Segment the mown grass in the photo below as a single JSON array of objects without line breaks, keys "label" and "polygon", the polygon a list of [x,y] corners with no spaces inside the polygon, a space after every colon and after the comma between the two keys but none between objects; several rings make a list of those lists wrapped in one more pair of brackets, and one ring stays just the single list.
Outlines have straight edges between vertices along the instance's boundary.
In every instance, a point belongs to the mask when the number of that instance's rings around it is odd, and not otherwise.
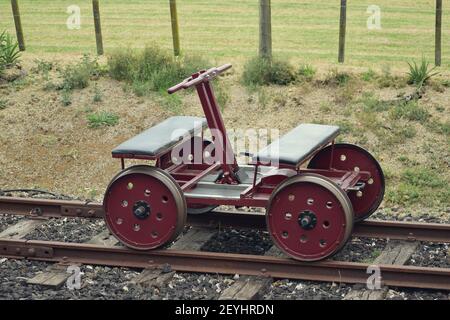
[{"label": "mown grass", "polygon": [[[381,63],[397,64],[424,56],[429,60],[433,60],[435,5],[434,1],[426,0],[411,1],[407,0],[380,0],[376,2],[382,11],[381,30],[367,30],[367,7],[375,3],[365,0],[355,0],[348,4],[346,63],[377,66]],[[239,57],[249,58],[255,55],[258,47],[258,1],[250,0],[217,1],[191,0],[178,2],[179,19],[182,49],[186,52],[191,52],[211,58],[232,59]],[[320,62],[335,63],[337,58],[340,1],[280,0],[272,3],[274,52],[281,57],[302,60],[306,57],[313,63]],[[86,0],[74,4],[81,6],[81,30],[69,30],[65,24],[69,16],[66,12],[68,6],[75,3],[67,0],[21,0],[20,4],[23,24],[28,50],[32,52],[96,52],[91,2]],[[167,0],[138,1],[110,0],[101,2],[101,13],[106,53],[118,47],[144,48],[147,43],[154,43],[168,49],[172,48],[169,6]],[[5,28],[13,33],[14,27],[9,1],[0,1],[0,30]],[[449,66],[450,58],[445,52],[450,52],[450,41],[443,41],[443,66]],[[444,22],[450,19],[450,7],[444,6]],[[448,26],[444,26],[444,35],[448,30]]]}]

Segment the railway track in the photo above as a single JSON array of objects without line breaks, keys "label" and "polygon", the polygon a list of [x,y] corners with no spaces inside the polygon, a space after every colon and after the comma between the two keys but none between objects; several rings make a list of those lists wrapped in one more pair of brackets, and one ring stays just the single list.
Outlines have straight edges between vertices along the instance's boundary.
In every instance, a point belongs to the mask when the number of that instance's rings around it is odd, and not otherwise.
[{"label": "railway track", "polygon": [[[327,260],[315,263],[303,263],[279,256],[235,254],[204,252],[188,248],[177,246],[170,249],[144,252],[131,250],[120,246],[106,246],[83,243],[79,244],[48,241],[39,241],[16,239],[0,239],[0,256],[8,258],[22,258],[66,264],[89,264],[136,268],[151,270],[161,268],[165,265],[170,265],[173,271],[230,274],[235,274],[271,278],[283,278],[344,283],[366,283],[368,276],[367,271],[370,264]],[[34,220],[65,217],[99,219],[103,217],[103,210],[101,204],[76,201],[65,201],[4,197],[0,197],[0,213],[25,216]],[[450,242],[450,225],[405,222],[367,221],[354,227],[354,235],[361,237],[397,239],[411,241]],[[407,266],[401,265],[385,265],[379,264],[383,285],[403,287],[450,290],[450,269]],[[213,229],[218,226],[231,226],[237,228],[265,229],[265,220],[264,215],[257,213],[231,212],[218,212],[197,216],[190,216],[188,222],[191,227]]]}]

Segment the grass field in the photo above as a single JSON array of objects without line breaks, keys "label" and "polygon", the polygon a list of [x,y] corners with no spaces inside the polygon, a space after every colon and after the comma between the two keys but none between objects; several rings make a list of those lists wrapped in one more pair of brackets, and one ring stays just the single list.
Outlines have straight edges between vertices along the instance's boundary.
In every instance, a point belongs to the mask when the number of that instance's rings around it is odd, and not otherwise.
[{"label": "grass field", "polygon": [[[423,55],[433,62],[434,56],[434,22],[435,0],[399,0],[395,1],[385,0],[370,1],[366,0],[353,0],[348,3],[347,63],[356,66],[378,66],[390,64],[404,69],[406,60],[418,59]],[[204,55],[212,59],[237,61],[256,54],[258,45],[258,0],[246,0],[210,1],[204,0],[178,0],[182,49],[187,51]],[[335,63],[337,59],[339,13],[340,1],[272,0],[274,53],[284,58],[315,63]],[[39,54],[51,52],[74,53],[95,52],[95,40],[91,4],[91,0],[21,0],[20,4],[27,47],[30,52]],[[168,48],[172,47],[169,7],[167,0],[109,0],[100,2],[106,52],[118,47],[143,47],[150,42]],[[450,17],[450,8],[444,2],[443,65],[447,69],[450,65],[450,42],[445,39],[450,32],[447,22]],[[381,30],[368,30],[366,24],[369,14],[365,12],[371,4],[379,5],[382,11]],[[0,29],[15,30],[9,1],[0,1]],[[68,16],[67,7],[75,4],[81,7],[81,30],[68,30],[66,23]]]}]

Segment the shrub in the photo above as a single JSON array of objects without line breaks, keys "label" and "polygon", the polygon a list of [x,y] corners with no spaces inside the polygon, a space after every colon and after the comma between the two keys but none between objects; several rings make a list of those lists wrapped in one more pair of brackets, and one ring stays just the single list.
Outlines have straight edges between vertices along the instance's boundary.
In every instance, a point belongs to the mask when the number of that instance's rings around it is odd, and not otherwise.
[{"label": "shrub", "polygon": [[333,68],[329,73],[325,80],[324,79],[324,84],[328,85],[343,86],[347,84],[351,78],[350,74],[346,72],[339,71],[337,68]]},{"label": "shrub", "polygon": [[200,70],[210,67],[210,64],[201,58],[194,56],[184,56],[180,58],[175,58],[169,53],[157,47],[146,47],[143,51],[137,53],[130,50],[119,50],[112,54],[108,59],[109,72],[112,78],[121,81],[126,81],[132,84],[131,86],[136,94],[141,96],[146,94],[149,91],[164,91],[173,85],[181,81],[188,76]]},{"label": "shrub", "polygon": [[417,87],[421,87],[426,84],[427,80],[440,73],[436,72],[432,72],[436,69],[436,67],[430,68],[430,64],[423,56],[421,62],[419,66],[414,60],[412,63],[408,62],[409,69],[408,76],[408,84],[413,84],[417,86]]},{"label": "shrub", "polygon": [[280,85],[287,85],[295,81],[295,75],[292,66],[287,62],[275,59],[271,59],[256,57],[251,59],[245,64],[242,79],[243,83],[248,86],[256,86],[273,84]]},{"label": "shrub", "polygon": [[100,68],[96,59],[91,59],[88,55],[84,55],[82,59],[79,63],[72,65],[68,65],[61,71],[61,75],[63,79],[61,86],[61,89],[67,90],[80,89],[86,88],[89,84],[90,78],[93,76],[98,76],[101,72]]},{"label": "shrub", "polygon": [[116,114],[108,112],[102,111],[103,112],[96,113],[92,113],[88,115],[87,114],[88,126],[91,128],[98,128],[106,126],[114,126],[118,124],[119,118]]}]

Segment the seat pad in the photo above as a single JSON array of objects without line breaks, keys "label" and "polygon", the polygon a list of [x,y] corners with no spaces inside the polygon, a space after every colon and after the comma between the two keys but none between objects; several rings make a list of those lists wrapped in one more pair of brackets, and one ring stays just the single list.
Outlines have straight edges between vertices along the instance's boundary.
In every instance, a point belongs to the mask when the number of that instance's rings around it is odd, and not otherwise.
[{"label": "seat pad", "polygon": [[126,158],[131,158],[135,156],[143,156],[154,157],[168,150],[177,144],[181,140],[196,133],[200,133],[203,128],[207,126],[206,118],[183,116],[176,116],[167,119],[164,121],[121,144],[112,151],[113,156]]},{"label": "seat pad", "polygon": [[260,151],[253,159],[253,161],[266,164],[273,163],[287,164],[296,166],[309,158],[315,151],[333,141],[339,133],[339,127],[335,126],[312,124],[301,124],[276,141]]}]

